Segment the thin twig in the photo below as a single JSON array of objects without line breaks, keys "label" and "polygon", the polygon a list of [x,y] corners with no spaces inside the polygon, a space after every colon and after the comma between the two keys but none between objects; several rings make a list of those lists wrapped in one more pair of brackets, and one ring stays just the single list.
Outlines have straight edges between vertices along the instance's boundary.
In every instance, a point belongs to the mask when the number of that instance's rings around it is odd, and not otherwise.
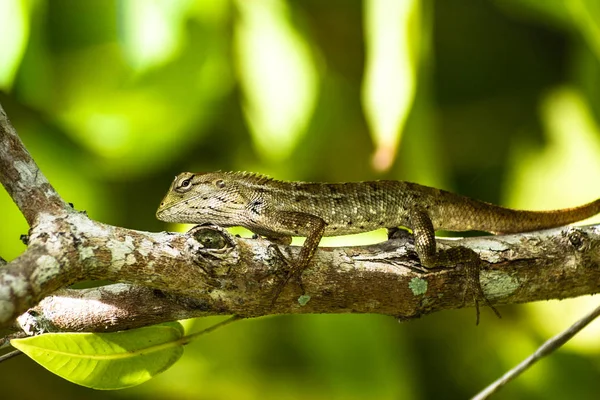
[{"label": "thin twig", "polygon": [[530,356],[479,393],[472,400],[484,400],[488,398],[506,384],[521,374],[543,357],[552,353],[563,345],[586,326],[600,315],[600,306],[579,320],[567,329],[547,341],[541,346]]},{"label": "thin twig", "polygon": [[13,351],[12,351],[0,356],[0,363],[1,363],[9,359],[17,356],[23,354],[20,350],[15,350]]}]

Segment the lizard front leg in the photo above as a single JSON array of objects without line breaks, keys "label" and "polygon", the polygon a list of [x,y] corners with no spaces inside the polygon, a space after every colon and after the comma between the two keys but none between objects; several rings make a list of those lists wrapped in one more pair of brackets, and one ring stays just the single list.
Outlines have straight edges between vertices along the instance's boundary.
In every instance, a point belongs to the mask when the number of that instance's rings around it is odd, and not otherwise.
[{"label": "lizard front leg", "polygon": [[[294,235],[305,235],[306,239],[300,251],[298,258],[291,263],[291,267],[284,278],[276,287],[273,294],[272,304],[274,305],[277,299],[291,278],[300,278],[303,272],[308,266],[316,251],[323,235],[327,224],[322,218],[307,213],[287,211],[273,211],[268,214],[269,221],[276,221],[277,225],[277,230],[283,230],[294,233]],[[266,235],[269,239],[276,242],[289,244],[288,236],[276,236]]]},{"label": "lizard front leg", "polygon": [[480,270],[481,260],[478,254],[471,249],[462,246],[458,246],[443,250],[436,250],[435,232],[431,219],[427,213],[421,210],[413,210],[409,215],[409,222],[413,231],[415,242],[415,248],[422,265],[427,268],[442,267],[447,267],[459,263],[463,263],[466,274],[465,290],[463,296],[463,302],[466,297],[467,293],[471,293],[474,299],[476,310],[476,324],[479,324],[479,300],[483,300],[495,313],[500,318],[500,314],[485,296],[480,284]]}]

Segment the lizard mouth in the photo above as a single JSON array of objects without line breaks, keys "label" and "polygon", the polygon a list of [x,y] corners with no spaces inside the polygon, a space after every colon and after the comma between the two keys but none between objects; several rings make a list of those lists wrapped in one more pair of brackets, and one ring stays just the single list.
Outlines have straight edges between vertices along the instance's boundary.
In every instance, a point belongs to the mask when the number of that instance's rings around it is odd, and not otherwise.
[{"label": "lizard mouth", "polygon": [[161,208],[156,211],[156,215],[155,213],[157,219],[166,222],[170,222],[167,218],[166,211],[169,211],[167,210],[173,206],[170,206],[166,208]]},{"label": "lizard mouth", "polygon": [[167,213],[175,207],[182,204],[186,204],[191,201],[195,200],[197,198],[201,196],[199,194],[192,197],[187,198],[187,199],[169,203],[165,204],[165,201],[161,202],[157,211],[156,212],[156,217],[160,220],[166,222],[177,222],[169,218],[169,217],[173,216],[173,213]]}]

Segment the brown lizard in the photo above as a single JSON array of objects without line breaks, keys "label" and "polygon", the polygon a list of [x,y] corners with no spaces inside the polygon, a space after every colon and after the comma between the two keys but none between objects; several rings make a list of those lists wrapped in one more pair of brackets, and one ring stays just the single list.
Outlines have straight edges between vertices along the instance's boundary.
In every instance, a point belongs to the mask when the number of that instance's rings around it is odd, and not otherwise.
[{"label": "brown lizard", "polygon": [[427,268],[450,267],[462,262],[466,271],[465,296],[469,291],[473,294],[479,322],[479,300],[483,300],[500,316],[484,295],[480,285],[479,274],[481,261],[477,253],[465,247],[458,246],[443,250],[436,250],[435,230],[458,231],[483,231],[496,234],[525,232],[561,226],[588,218],[600,212],[600,199],[579,207],[550,211],[526,211],[509,209],[442,190],[407,182],[386,180],[365,182],[330,183],[289,182],[276,180],[263,175],[243,172],[221,172],[197,173],[183,172],[176,177],[156,213],[158,220],[181,223],[210,223],[225,227],[242,226],[277,243],[290,244],[292,235],[307,237],[298,258],[275,293],[274,301],[291,277],[298,278],[308,266],[323,236],[337,236],[388,228],[389,233],[402,226],[411,229],[415,240],[415,249],[422,265]]}]

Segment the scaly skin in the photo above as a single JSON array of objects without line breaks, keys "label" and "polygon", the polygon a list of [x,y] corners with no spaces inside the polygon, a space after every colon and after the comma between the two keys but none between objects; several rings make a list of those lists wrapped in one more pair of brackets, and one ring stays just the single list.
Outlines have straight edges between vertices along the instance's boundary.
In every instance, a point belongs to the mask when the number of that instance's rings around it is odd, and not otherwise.
[{"label": "scaly skin", "polygon": [[291,277],[299,277],[307,267],[318,246],[322,236],[335,236],[370,231],[381,228],[395,229],[400,226],[411,229],[415,237],[415,248],[423,266],[430,268],[464,263],[467,274],[466,292],[472,292],[479,320],[478,301],[483,300],[499,315],[483,294],[479,281],[480,259],[475,252],[464,247],[457,247],[436,251],[435,230],[462,231],[474,230],[495,233],[517,233],[562,226],[588,218],[600,212],[600,199],[580,207],[550,211],[530,211],[514,210],[479,201],[445,191],[408,182],[394,181],[351,182],[345,183],[315,183],[278,181],[262,175],[242,172],[224,172],[196,173],[184,172],[177,176],[156,213],[158,220],[181,223],[210,223],[225,227],[242,226],[277,243],[291,243],[291,236],[305,236],[306,240],[298,259],[276,294],[274,301]]}]

